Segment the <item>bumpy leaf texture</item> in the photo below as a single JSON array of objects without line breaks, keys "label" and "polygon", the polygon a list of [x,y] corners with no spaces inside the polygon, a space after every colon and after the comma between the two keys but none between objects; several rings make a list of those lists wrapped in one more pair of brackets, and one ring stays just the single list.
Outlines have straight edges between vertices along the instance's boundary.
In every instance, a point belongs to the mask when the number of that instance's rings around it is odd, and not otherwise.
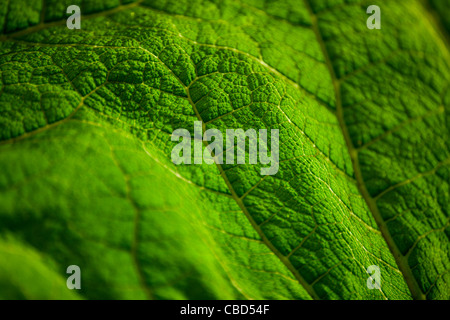
[{"label": "bumpy leaf texture", "polygon": [[[450,69],[448,31],[448,1],[311,0],[288,1],[252,0],[160,0],[122,1],[10,0],[0,4],[0,166],[0,298],[89,299],[450,299],[449,151]],[[260,176],[260,165],[175,165],[170,161],[172,131],[181,127],[193,132],[193,122],[200,120],[208,128],[280,129],[280,167],[277,175]],[[66,267],[78,264],[82,273],[82,290],[66,289]],[[81,30],[66,28],[66,7],[77,3],[82,11]],[[368,5],[381,6],[381,30],[369,30],[366,25]],[[366,268],[372,265],[380,266],[381,289],[368,289]]]}]

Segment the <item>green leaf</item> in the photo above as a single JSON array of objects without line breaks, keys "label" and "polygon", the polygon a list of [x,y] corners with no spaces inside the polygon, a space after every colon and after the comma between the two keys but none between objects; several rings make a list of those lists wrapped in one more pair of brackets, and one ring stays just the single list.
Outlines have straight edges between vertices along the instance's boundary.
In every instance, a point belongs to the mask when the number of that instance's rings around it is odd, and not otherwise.
[{"label": "green leaf", "polygon": [[[448,35],[425,1],[362,1],[358,0],[276,1],[117,1],[8,1],[0,5],[0,23],[3,27],[0,50],[0,282],[3,288],[0,298],[95,299],[450,299],[449,150],[450,61]],[[260,176],[260,165],[174,165],[169,157],[174,144],[170,138],[174,129],[183,128],[193,132],[193,122],[202,120],[205,128],[280,129],[280,167],[276,175]],[[65,287],[66,269],[70,264],[81,267],[81,289],[74,292]],[[81,7],[81,30],[66,28],[66,8],[74,3]],[[374,4],[381,7],[381,30],[366,28],[367,7]],[[381,289],[367,288],[367,267],[380,266]]]}]

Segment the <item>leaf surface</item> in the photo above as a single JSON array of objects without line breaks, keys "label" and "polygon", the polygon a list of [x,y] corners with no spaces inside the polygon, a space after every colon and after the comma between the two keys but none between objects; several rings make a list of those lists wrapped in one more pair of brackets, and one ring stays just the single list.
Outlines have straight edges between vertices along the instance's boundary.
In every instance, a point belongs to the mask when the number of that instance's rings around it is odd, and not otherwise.
[{"label": "leaf surface", "polygon": [[[111,299],[448,299],[450,290],[449,199],[449,145],[450,63],[448,45],[440,24],[421,1],[212,1],[81,1],[82,15],[80,31],[66,28],[66,1],[16,1],[0,5],[0,25],[4,24],[0,47],[0,271],[0,282],[11,288],[11,297],[62,298],[66,266],[79,265],[82,271],[82,288],[74,298]],[[207,128],[280,129],[280,168],[275,176],[260,176],[260,165],[174,165],[170,160],[172,132],[180,127],[193,132],[193,122],[201,120]],[[12,281],[10,257],[42,275],[41,280],[27,285],[42,288],[42,295],[24,293],[26,285]],[[368,30],[366,8],[377,3],[382,9],[382,30]],[[379,265],[383,282],[379,290],[367,289],[368,266]]]}]

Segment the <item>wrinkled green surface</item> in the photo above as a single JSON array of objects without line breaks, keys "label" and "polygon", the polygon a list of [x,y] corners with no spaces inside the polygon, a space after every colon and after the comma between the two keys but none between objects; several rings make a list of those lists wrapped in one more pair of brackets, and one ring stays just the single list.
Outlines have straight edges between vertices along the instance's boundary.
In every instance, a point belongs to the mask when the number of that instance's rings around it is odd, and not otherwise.
[{"label": "wrinkled green surface", "polygon": [[[0,25],[4,28],[0,51],[0,298],[169,299],[450,299],[449,152],[450,59],[447,41],[434,14],[429,14],[422,1],[361,1],[357,0],[277,1],[122,1],[26,1],[8,1],[0,3]],[[195,120],[203,120],[207,128],[280,129],[280,171],[274,176],[261,176],[259,165],[207,165],[175,166],[170,161],[172,131],[183,127],[192,132]],[[75,293],[65,288],[66,269],[70,265],[81,266],[83,288]],[[79,3],[82,11],[81,30],[68,30],[65,25],[65,7]],[[382,30],[368,30],[366,8],[377,3],[382,9]],[[377,264],[381,270],[381,290],[368,290],[366,268]]]}]

